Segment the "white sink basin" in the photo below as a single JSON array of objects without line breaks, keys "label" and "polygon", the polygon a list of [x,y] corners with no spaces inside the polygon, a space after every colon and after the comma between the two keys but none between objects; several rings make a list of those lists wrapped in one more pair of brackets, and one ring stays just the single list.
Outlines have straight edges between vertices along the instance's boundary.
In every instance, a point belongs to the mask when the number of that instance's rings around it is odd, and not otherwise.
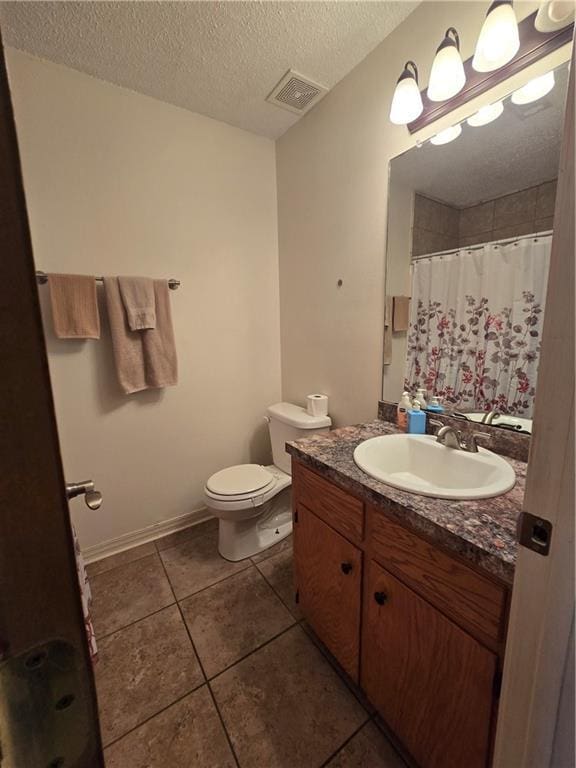
[{"label": "white sink basin", "polygon": [[374,437],[358,445],[354,452],[354,459],[359,468],[375,479],[402,490],[430,497],[465,500],[486,498],[502,495],[515,485],[515,472],[507,461],[493,452],[480,448],[478,454],[446,447],[437,442],[435,436],[398,434]]}]

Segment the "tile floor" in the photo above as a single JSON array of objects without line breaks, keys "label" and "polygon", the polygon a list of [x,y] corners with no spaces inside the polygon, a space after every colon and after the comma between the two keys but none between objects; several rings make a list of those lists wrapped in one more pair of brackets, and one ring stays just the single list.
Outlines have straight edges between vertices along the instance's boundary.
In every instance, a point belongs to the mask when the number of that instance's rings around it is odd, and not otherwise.
[{"label": "tile floor", "polygon": [[99,647],[96,676],[102,732],[107,768],[332,768],[406,768],[375,723],[370,711],[312,637],[293,600],[291,539],[287,540],[243,563],[228,563],[217,554],[217,522],[213,520],[87,566],[93,594],[93,616]]}]

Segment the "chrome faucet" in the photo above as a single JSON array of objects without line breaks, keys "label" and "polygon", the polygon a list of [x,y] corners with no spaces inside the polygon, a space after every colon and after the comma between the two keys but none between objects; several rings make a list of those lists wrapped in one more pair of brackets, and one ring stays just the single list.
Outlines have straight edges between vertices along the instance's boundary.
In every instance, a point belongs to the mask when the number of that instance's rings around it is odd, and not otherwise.
[{"label": "chrome faucet", "polygon": [[498,418],[502,415],[495,409],[493,409],[489,412],[484,414],[480,423],[488,425],[492,424],[493,420]]},{"label": "chrome faucet", "polygon": [[461,438],[462,432],[454,429],[453,426],[445,425],[440,428],[436,434],[436,438],[437,442],[447,447],[455,449],[462,449]]},{"label": "chrome faucet", "polygon": [[446,447],[473,453],[478,453],[478,447],[476,439],[478,437],[490,439],[491,435],[487,433],[477,432],[473,432],[468,435],[463,435],[460,430],[455,430],[451,425],[444,425],[440,422],[435,420],[430,420],[431,425],[440,427],[436,435],[437,442]]}]

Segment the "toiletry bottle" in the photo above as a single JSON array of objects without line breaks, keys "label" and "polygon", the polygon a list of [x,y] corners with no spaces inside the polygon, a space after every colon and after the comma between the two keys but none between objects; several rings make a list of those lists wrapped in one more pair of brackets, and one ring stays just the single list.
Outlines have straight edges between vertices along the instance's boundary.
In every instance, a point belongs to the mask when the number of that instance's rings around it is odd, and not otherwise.
[{"label": "toiletry bottle", "polygon": [[422,388],[418,388],[416,393],[415,400],[417,400],[420,404],[421,408],[424,409],[427,407],[426,394],[424,389]]},{"label": "toiletry bottle", "polygon": [[397,408],[397,424],[398,428],[405,432],[407,430],[408,416],[408,411],[411,407],[411,402],[409,393],[406,390],[402,395],[402,396]]},{"label": "toiletry bottle", "polygon": [[411,434],[425,434],[426,430],[426,414],[421,410],[419,400],[415,400],[411,408],[408,412],[408,432]]},{"label": "toiletry bottle", "polygon": [[441,414],[439,413],[444,413],[444,409],[443,405],[439,402],[439,398],[436,396],[432,396],[431,400],[426,409],[430,412],[436,413]]}]

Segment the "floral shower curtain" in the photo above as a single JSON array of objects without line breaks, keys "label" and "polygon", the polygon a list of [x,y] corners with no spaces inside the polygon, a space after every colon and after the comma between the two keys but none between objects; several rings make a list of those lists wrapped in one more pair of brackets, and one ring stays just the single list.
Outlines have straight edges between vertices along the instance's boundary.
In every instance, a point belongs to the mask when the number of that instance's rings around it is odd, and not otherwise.
[{"label": "floral shower curtain", "polygon": [[494,408],[503,413],[532,417],[552,235],[524,238],[507,244],[489,243],[474,249],[463,249],[455,253],[419,259],[413,263],[411,312],[408,340],[405,388],[413,391],[420,386],[443,399],[444,403],[461,410],[489,411]]}]

